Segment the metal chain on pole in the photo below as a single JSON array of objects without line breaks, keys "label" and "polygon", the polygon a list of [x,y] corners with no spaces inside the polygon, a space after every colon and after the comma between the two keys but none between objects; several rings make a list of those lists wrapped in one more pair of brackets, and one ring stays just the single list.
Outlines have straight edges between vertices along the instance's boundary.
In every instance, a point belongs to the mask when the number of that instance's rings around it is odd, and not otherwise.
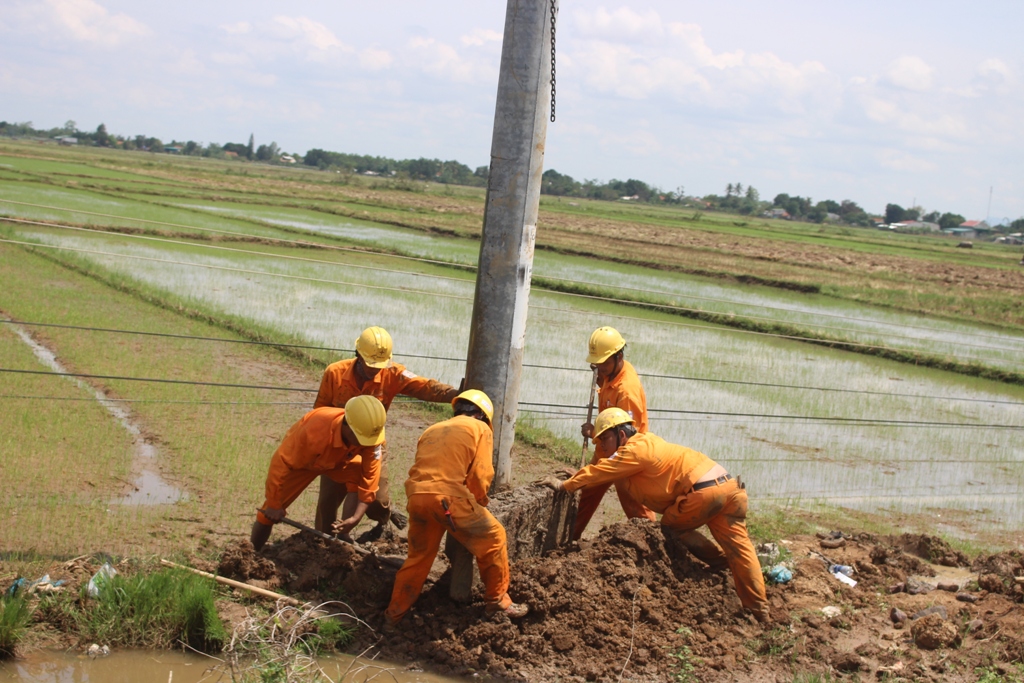
[{"label": "metal chain on pole", "polygon": [[551,90],[550,115],[550,122],[556,121],[556,28],[557,0],[551,0],[550,7],[551,57],[551,72],[550,76]]}]

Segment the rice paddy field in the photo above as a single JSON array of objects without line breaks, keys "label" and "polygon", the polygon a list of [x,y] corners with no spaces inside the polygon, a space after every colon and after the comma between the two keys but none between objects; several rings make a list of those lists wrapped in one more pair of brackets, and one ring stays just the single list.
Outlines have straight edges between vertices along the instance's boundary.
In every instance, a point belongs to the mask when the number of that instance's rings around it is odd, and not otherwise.
[{"label": "rice paddy field", "polygon": [[[415,372],[457,385],[464,372],[484,195],[479,190],[366,179],[302,169],[2,141],[0,148],[0,317],[20,323],[0,323],[0,479],[0,508],[16,519],[17,535],[0,534],[0,552],[74,553],[83,546],[66,513],[112,544],[142,519],[167,538],[175,538],[174,518],[199,520],[211,509],[244,528],[261,487],[267,460],[287,426],[308,407],[323,363],[348,355],[359,330],[376,323],[395,338],[397,359]],[[687,210],[543,198],[529,314],[519,420],[563,439],[577,439],[588,393],[585,345],[593,328],[612,324],[628,339],[627,356],[644,379],[653,433],[707,453],[745,481],[755,512],[830,506],[927,523],[932,532],[963,539],[1019,544],[1024,521],[1021,486],[1024,481],[1024,274],[1018,250],[989,244],[962,251],[949,240],[692,213]],[[175,500],[119,502],[117,479],[135,481],[147,472],[178,492]],[[104,378],[66,378],[6,371],[52,371],[29,341],[51,350],[64,369]],[[140,382],[130,377],[205,382],[219,386]],[[156,446],[149,462],[134,453],[140,439]],[[122,421],[103,405],[103,397],[127,409]],[[110,329],[105,331],[40,326],[33,323]],[[235,342],[275,341],[277,348]]]}]

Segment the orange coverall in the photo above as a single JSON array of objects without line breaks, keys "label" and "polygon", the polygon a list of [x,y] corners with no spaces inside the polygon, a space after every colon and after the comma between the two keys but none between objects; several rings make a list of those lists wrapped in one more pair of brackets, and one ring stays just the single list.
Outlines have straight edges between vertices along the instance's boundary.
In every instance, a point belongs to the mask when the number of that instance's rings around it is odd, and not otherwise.
[{"label": "orange coverall", "polygon": [[[357,493],[361,502],[373,503],[378,486],[382,454],[381,446],[348,446],[342,441],[341,424],[345,411],[340,408],[327,407],[315,409],[307,413],[290,428],[272,457],[265,487],[265,499],[262,508],[286,509],[317,476],[323,475]],[[272,525],[273,521],[258,512],[257,520],[264,525]]]},{"label": "orange coverall", "polygon": [[[400,394],[430,402],[451,402],[459,392],[456,388],[433,379],[419,377],[400,364],[394,363],[380,371],[374,379],[364,382],[355,373],[356,358],[334,362],[328,366],[323,375],[314,408],[328,406],[343,407],[349,399],[361,395],[371,395],[377,398],[388,411],[395,397]],[[382,468],[377,499],[366,512],[366,516],[377,522],[386,522],[389,515],[390,496],[387,472]],[[338,497],[339,491],[327,481],[321,479],[321,501],[326,497]],[[384,449],[386,461],[386,443]]]},{"label": "orange coverall", "polygon": [[[633,417],[635,427],[639,433],[646,433],[648,429],[646,398],[642,385],[634,368],[628,361],[624,361],[622,371],[599,388],[597,411],[613,407],[621,408]],[[595,513],[612,482],[586,488],[581,494],[573,534],[573,540],[578,540]],[[616,492],[623,510],[628,518],[645,518],[655,522],[656,518],[652,511],[646,508],[628,495],[620,482],[615,482]],[[595,464],[611,454],[602,451],[595,442],[595,451],[590,464]]]},{"label": "orange coverall", "polygon": [[738,596],[745,607],[764,617],[768,617],[768,604],[759,562],[746,530],[747,494],[734,480],[693,491],[693,486],[717,464],[701,452],[667,442],[651,433],[633,436],[610,457],[583,468],[562,485],[569,492],[591,486],[621,480],[626,491],[640,503],[663,514],[661,525],[683,532],[692,531],[706,524],[717,542],[721,545],[733,576]]},{"label": "orange coverall", "polygon": [[[510,579],[505,530],[486,508],[489,501],[487,491],[494,477],[492,461],[493,437],[490,425],[471,417],[462,415],[436,424],[426,429],[419,439],[415,460],[405,484],[409,511],[408,556],[397,575],[386,617],[393,623],[398,622],[417,600],[440,546],[444,533],[448,532],[475,556],[484,586],[488,611],[504,609],[513,603],[507,593]],[[450,516],[445,514],[444,503],[448,505]]]}]

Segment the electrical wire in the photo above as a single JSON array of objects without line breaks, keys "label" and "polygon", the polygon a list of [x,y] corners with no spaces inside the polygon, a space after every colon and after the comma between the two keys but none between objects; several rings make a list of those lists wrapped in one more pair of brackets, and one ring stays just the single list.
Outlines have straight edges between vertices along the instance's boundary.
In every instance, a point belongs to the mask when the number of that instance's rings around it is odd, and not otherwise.
[{"label": "electrical wire", "polygon": [[[987,424],[969,423],[956,423],[933,421],[913,421],[865,418],[819,416],[784,415],[757,413],[738,413],[711,411],[671,409],[648,409],[648,414],[675,414],[754,417],[781,420],[809,420],[826,422],[861,423],[899,425],[934,426],[969,428],[982,428],[1024,430],[1024,425]],[[519,405],[553,408],[569,408],[585,410],[587,406],[520,401]]]},{"label": "electrical wire", "polygon": [[[979,428],[1020,430],[1024,426],[996,424],[955,423],[932,421],[915,421],[819,416],[782,415],[752,413],[740,413],[662,409],[650,409],[648,413],[768,418],[778,420],[805,420],[830,423],[906,426],[922,426],[956,428]],[[318,389],[199,381],[107,375],[98,374],[0,368],[1,373],[25,374],[145,382],[229,388],[317,393]],[[564,408],[584,410],[583,406],[520,401],[518,406],[537,406],[549,408]]]},{"label": "electrical wire", "polygon": [[[351,286],[380,291],[390,291],[467,301],[472,301],[471,297],[397,287],[389,287],[263,271],[172,260],[88,249],[6,239],[0,239],[0,243],[6,243],[24,246],[99,255],[239,273],[275,277],[310,282]],[[530,310],[543,310],[572,315],[600,315],[604,318],[622,319],[652,324],[736,333],[821,344],[830,347],[852,347],[883,350],[907,354],[907,349],[847,341],[842,341],[755,331],[725,326],[714,327],[670,321],[662,321],[629,316],[622,316],[586,311],[531,305]],[[1024,365],[1024,361],[1005,360],[1006,363]],[[964,356],[976,360],[988,360],[974,356]]]},{"label": "electrical wire", "polygon": [[[387,273],[466,283],[472,282],[466,279],[404,270],[397,270],[317,259],[191,242],[180,240],[114,232],[108,230],[64,225],[0,216],[0,220],[23,224],[80,231],[129,238],[218,250],[249,255],[254,255],[328,265],[341,266]],[[559,295],[631,306],[653,306],[678,312],[720,315],[729,315],[723,313],[665,303],[636,301],[636,300],[555,290],[535,285],[536,290]],[[998,346],[965,342],[942,341],[919,336],[890,334],[889,337],[919,342],[928,342],[1014,353],[1019,350]],[[729,317],[778,324],[791,325],[795,323],[762,316],[742,315],[733,315]],[[851,328],[818,325],[815,329],[858,334],[872,334],[867,331]],[[785,338],[805,340],[810,338],[796,335]],[[376,252],[362,251],[364,255]],[[600,286],[595,283],[579,283]],[[558,278],[551,279],[570,281]],[[122,255],[129,258],[133,256]]]},{"label": "electrical wire", "polygon": [[[759,382],[743,380],[733,380],[650,373],[637,373],[644,378],[728,384],[748,386],[868,395],[935,400],[942,400],[1010,405],[1024,405],[1024,402],[1005,400],[892,392]],[[99,332],[201,341],[255,345],[327,351],[354,354],[354,349],[254,340],[241,340],[169,333],[148,332],[144,331],[26,321],[0,318],[0,324],[8,324]],[[589,369],[524,363],[523,368],[541,369],[592,374]],[[396,356],[413,358],[465,363],[465,359],[406,353],[395,353]]]},{"label": "electrical wire", "polygon": [[[752,303],[720,298],[678,293],[616,284],[614,287],[622,290],[676,297],[683,296],[689,299],[801,314],[812,314],[816,316],[902,328],[935,331],[929,327],[860,318],[835,314],[816,312],[812,313],[791,308]],[[233,236],[250,238],[255,237],[248,233],[222,230],[116,215],[48,205],[43,205],[0,198],[0,202],[32,207],[138,222],[142,223],[202,231]],[[289,244],[352,252],[365,255],[372,254],[387,257],[445,266],[467,268],[477,270],[476,265],[379,252],[366,249],[343,247],[299,240],[290,240],[279,238],[257,236],[260,238]],[[598,287],[608,287],[608,283],[599,283],[569,278],[561,278],[537,273],[538,277],[554,281]],[[962,336],[972,336],[991,339],[1000,339],[1004,337],[976,332],[957,332]],[[42,223],[38,224],[53,227],[73,227]],[[23,222],[30,222],[24,219],[14,219],[3,217],[7,220],[19,220]],[[240,220],[253,220],[243,216]],[[918,337],[905,337],[912,339],[922,339]],[[769,318],[759,318],[763,320],[773,320]]]}]

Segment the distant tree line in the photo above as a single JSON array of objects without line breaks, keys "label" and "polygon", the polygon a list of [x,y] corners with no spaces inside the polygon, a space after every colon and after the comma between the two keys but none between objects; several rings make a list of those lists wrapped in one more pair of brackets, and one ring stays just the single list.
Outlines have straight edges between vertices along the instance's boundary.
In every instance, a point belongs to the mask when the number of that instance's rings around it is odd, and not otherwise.
[{"label": "distant tree line", "polygon": [[[673,190],[665,190],[637,179],[601,181],[590,179],[580,181],[551,168],[542,174],[541,192],[546,195],[612,201],[627,201],[688,206],[701,210],[720,211],[745,215],[778,215],[795,220],[818,223],[829,222],[868,227],[879,221],[889,224],[918,220],[939,225],[941,229],[956,227],[966,220],[958,213],[933,211],[922,215],[920,207],[905,208],[892,203],[886,205],[884,217],[872,217],[853,200],[836,201],[828,199],[815,202],[809,197],[780,193],[770,202],[762,200],[756,188],[739,182],[727,184],[724,195],[687,196],[682,185]],[[33,128],[32,122],[14,123],[0,121],[0,136],[20,137],[75,138],[78,143],[114,148],[218,158],[236,158],[261,162],[296,161],[317,169],[470,186],[486,186],[489,168],[483,165],[473,169],[459,161],[421,158],[398,160],[385,157],[342,153],[313,148],[304,155],[285,155],[275,142],[257,145],[252,134],[246,143],[202,144],[191,140],[164,142],[158,138],[140,135],[130,137],[110,134],[102,123],[92,132],[79,130],[72,119],[60,127],[43,130]],[[1024,232],[1024,217],[1010,224],[1009,229]]]},{"label": "distant tree line", "polygon": [[361,174],[387,176],[399,176],[410,179],[473,186],[486,186],[489,167],[481,166],[474,170],[464,164],[454,160],[445,161],[425,158],[398,160],[385,157],[339,153],[315,148],[308,151],[303,157],[303,164],[325,170],[337,170]]},{"label": "distant tree line", "polygon": [[40,137],[53,139],[74,138],[77,144],[122,149],[218,158],[236,157],[255,161],[279,161],[283,153],[275,142],[255,146],[253,134],[249,136],[248,143],[210,143],[206,145],[190,140],[164,142],[158,138],[144,135],[126,136],[110,134],[103,122],[92,132],[79,130],[75,121],[69,120],[63,126],[49,129],[34,129],[31,122],[15,123],[0,121],[0,136],[21,137]]}]

